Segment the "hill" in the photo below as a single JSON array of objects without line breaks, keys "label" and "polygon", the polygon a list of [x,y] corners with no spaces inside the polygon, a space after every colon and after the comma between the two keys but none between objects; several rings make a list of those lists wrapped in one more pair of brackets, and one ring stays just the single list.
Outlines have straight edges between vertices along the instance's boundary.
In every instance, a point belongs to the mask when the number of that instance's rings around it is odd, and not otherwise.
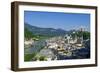
[{"label": "hill", "polygon": [[[25,31],[28,30],[28,32],[30,32],[34,35],[47,36],[53,37],[54,36],[62,36],[66,34],[68,32],[62,29],[58,29],[50,28],[43,28],[35,26],[33,26],[29,24],[25,23],[24,25],[25,29]],[[25,33],[26,33],[26,32],[25,32]]]}]

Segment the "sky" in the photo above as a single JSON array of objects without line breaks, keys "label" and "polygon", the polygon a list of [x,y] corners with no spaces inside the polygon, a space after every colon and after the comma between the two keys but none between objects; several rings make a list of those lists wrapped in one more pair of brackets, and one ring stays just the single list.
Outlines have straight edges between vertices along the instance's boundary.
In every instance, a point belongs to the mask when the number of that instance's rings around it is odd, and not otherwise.
[{"label": "sky", "polygon": [[90,14],[76,13],[71,13],[57,12],[49,12],[35,11],[24,11],[24,22],[25,22],[31,25],[40,27],[45,28],[49,28],[62,29],[67,31],[70,30],[76,29],[77,30],[82,27],[85,28],[86,31],[90,31]]}]

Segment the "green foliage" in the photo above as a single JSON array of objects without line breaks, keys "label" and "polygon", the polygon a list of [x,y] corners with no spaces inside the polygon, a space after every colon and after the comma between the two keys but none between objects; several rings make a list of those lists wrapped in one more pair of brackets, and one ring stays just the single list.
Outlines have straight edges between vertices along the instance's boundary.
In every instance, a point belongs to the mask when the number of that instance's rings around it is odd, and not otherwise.
[{"label": "green foliage", "polygon": [[31,61],[34,56],[35,58],[36,53],[32,53],[34,54],[25,54],[24,57],[24,61]]},{"label": "green foliage", "polygon": [[83,32],[83,38],[84,40],[89,39],[90,39],[90,32]]},{"label": "green foliage", "polygon": [[33,37],[32,31],[31,33],[26,27],[24,30],[24,35],[26,39],[29,39]]},{"label": "green foliage", "polygon": [[79,31],[75,33],[73,33],[71,34],[74,39],[75,37],[75,36],[80,37],[84,36],[83,37],[84,40],[89,39],[90,39],[90,32],[86,31],[83,32]]},{"label": "green foliage", "polygon": [[51,36],[47,35],[49,36],[45,35],[34,34],[26,28],[24,30],[24,35],[25,39],[29,39],[28,40],[32,38],[32,39],[37,41],[43,39],[47,39],[53,37]]},{"label": "green foliage", "polygon": [[84,32],[79,31],[78,33],[77,31],[77,36],[80,37],[82,37],[83,33]]},{"label": "green foliage", "polygon": [[39,60],[42,61],[46,61],[46,57],[44,56],[40,56]]},{"label": "green foliage", "polygon": [[33,58],[36,60],[43,61],[47,61],[46,56],[45,56],[38,54]]}]

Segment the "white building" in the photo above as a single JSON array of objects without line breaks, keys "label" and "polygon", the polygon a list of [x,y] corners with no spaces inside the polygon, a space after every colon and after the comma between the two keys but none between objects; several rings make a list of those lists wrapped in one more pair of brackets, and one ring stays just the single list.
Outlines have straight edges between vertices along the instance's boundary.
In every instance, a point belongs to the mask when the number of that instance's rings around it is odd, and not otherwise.
[{"label": "white building", "polygon": [[29,40],[25,40],[24,43],[26,45],[32,45],[34,42],[35,41],[31,39]]},{"label": "white building", "polygon": [[56,43],[48,43],[48,48],[57,48],[58,46],[58,44]]}]

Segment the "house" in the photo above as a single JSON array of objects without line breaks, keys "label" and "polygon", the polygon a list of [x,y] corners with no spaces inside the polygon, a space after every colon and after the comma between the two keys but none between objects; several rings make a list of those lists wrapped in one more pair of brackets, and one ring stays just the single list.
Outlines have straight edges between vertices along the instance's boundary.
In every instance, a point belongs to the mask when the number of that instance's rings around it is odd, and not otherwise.
[{"label": "house", "polygon": [[57,48],[58,46],[58,44],[56,43],[48,43],[48,48]]},{"label": "house", "polygon": [[32,45],[34,42],[35,41],[31,39],[29,40],[25,40],[24,43],[26,45]]}]

